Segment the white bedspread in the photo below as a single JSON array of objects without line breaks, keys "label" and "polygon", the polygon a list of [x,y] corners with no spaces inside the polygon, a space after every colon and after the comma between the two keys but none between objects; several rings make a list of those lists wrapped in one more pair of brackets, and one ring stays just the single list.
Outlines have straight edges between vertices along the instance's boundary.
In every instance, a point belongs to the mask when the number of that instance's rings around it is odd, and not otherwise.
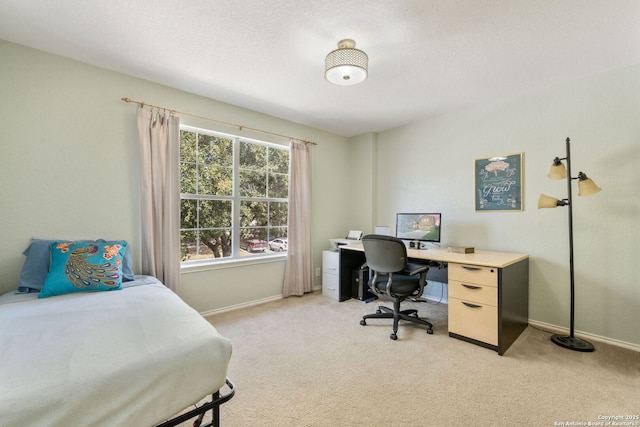
[{"label": "white bedspread", "polygon": [[38,299],[33,295],[5,295],[0,298],[0,426],[154,426],[224,386],[232,343],[217,332],[214,327],[154,278],[146,277],[131,282],[121,291],[81,293]]}]

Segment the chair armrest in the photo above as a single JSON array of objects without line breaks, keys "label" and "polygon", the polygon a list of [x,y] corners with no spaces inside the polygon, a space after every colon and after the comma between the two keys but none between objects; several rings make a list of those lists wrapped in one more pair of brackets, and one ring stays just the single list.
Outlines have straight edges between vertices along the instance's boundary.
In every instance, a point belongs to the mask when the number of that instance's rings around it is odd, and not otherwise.
[{"label": "chair armrest", "polygon": [[429,266],[417,264],[414,264],[408,263],[405,268],[404,272],[408,273],[410,275],[415,275],[424,273],[428,272],[429,268]]}]

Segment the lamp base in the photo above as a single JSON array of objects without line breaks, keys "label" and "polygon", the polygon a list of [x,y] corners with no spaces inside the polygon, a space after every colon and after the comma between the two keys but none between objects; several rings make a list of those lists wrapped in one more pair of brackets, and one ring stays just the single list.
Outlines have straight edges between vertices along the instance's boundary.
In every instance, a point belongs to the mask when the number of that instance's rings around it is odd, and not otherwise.
[{"label": "lamp base", "polygon": [[560,346],[576,351],[586,352],[590,352],[594,351],[594,345],[584,340],[570,336],[564,336],[555,334],[551,336],[551,341]]}]

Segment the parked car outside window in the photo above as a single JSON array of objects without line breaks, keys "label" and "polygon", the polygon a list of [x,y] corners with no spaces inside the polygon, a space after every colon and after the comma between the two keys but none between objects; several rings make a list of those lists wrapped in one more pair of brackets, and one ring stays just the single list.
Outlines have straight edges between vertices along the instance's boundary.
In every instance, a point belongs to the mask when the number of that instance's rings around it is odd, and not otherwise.
[{"label": "parked car outside window", "polygon": [[269,249],[276,252],[285,251],[287,251],[288,243],[287,239],[283,238],[276,238],[269,242]]},{"label": "parked car outside window", "polygon": [[240,248],[252,253],[257,252],[264,252],[268,248],[268,244],[265,240],[255,239],[248,239],[241,242]]}]

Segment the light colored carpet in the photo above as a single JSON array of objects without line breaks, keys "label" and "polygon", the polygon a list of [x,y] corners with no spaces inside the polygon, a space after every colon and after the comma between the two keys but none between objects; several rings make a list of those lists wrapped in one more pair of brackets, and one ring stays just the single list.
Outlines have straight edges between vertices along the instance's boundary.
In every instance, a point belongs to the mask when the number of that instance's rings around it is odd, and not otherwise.
[{"label": "light colored carpet", "polygon": [[446,305],[408,303],[403,308],[415,306],[421,315],[434,323],[434,335],[428,335],[422,327],[401,322],[397,341],[390,340],[391,320],[370,320],[364,328],[358,323],[362,315],[374,312],[379,302],[365,303],[353,299],[340,303],[318,293],[295,297],[209,317],[216,328],[233,342],[233,353],[228,375],[237,386],[236,396],[222,407],[222,427],[297,426],[552,426],[570,422],[598,422],[602,416],[640,414],[640,353],[596,342],[596,352],[583,354],[562,348],[550,342],[550,333],[529,327],[502,357],[490,350],[448,337]]}]

